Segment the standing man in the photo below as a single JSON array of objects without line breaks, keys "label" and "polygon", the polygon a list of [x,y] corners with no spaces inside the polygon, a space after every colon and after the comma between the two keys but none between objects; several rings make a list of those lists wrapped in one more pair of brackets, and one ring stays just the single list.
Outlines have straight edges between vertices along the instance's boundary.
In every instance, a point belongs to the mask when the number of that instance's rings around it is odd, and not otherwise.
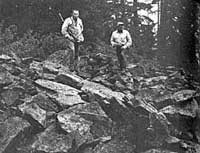
[{"label": "standing man", "polygon": [[64,36],[66,38],[70,41],[70,44],[69,44],[71,51],[72,49],[72,54],[70,60],[70,69],[73,71],[78,71],[79,55],[79,44],[84,41],[84,38],[82,33],[83,31],[83,25],[82,21],[79,17],[79,11],[77,10],[72,10],[72,14],[71,17],[66,18],[62,26],[62,28],[61,32]]},{"label": "standing man", "polygon": [[112,46],[116,48],[116,51],[118,59],[120,66],[120,68],[122,71],[126,69],[126,64],[125,57],[124,53],[126,49],[130,47],[132,44],[132,40],[130,34],[127,30],[124,29],[124,23],[122,22],[118,22],[117,25],[117,30],[112,33],[110,41]]}]

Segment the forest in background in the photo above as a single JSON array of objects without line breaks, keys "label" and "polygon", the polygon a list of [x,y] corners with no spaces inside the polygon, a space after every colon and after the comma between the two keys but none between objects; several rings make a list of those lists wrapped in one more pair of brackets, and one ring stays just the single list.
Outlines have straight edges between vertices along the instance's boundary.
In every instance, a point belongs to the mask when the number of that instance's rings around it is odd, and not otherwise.
[{"label": "forest in background", "polygon": [[[193,0],[176,0],[172,1],[168,0],[154,0],[150,3],[145,3],[134,0],[132,2],[124,0],[56,0],[4,0],[0,0],[1,40],[0,41],[1,48],[1,52],[9,52],[10,49],[17,53],[24,54],[23,56],[28,56],[27,51],[32,55],[30,56],[46,57],[57,50],[64,49],[64,41],[60,33],[62,22],[58,14],[61,13],[64,18],[70,16],[71,9],[75,8],[80,10],[80,16],[83,20],[84,24],[84,35],[86,40],[83,46],[83,55],[92,52],[105,52],[114,54],[112,50],[109,47],[109,39],[111,32],[115,29],[117,20],[121,20],[125,22],[127,28],[131,33],[134,43],[132,48],[128,55],[132,61],[130,62],[137,62],[137,57],[131,54],[137,54],[145,58],[156,59],[162,64],[173,65],[180,66],[197,74],[199,55],[199,3]],[[153,23],[155,22],[147,16],[138,14],[138,11],[143,10],[147,11],[151,13],[152,4],[158,4],[159,23]],[[156,35],[153,31],[155,24],[159,27]]]}]

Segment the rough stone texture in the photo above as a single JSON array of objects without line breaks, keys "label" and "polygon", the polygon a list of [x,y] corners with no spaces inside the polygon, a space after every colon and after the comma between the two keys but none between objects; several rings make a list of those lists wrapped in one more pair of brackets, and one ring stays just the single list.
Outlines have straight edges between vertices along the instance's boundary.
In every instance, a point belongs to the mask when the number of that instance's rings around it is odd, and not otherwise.
[{"label": "rough stone texture", "polygon": [[38,72],[39,73],[43,72],[42,71],[42,63],[40,62],[34,61],[30,64],[29,68]]},{"label": "rough stone texture", "polygon": [[2,65],[1,63],[1,67],[5,69],[10,73],[13,75],[18,76],[19,74],[25,72],[23,71],[25,70],[18,66],[19,67],[17,67],[11,63],[3,63]]},{"label": "rough stone texture", "polygon": [[57,63],[53,63],[49,61],[38,62],[34,61],[30,64],[30,70],[32,70],[36,71],[39,77],[43,79],[51,80],[55,80],[57,74],[60,72],[66,73],[67,71],[69,74],[69,71],[67,67],[64,67],[64,66]]},{"label": "rough stone texture", "polygon": [[6,62],[4,61],[10,61],[12,58],[11,57],[4,54],[0,55],[0,61]]},{"label": "rough stone texture", "polygon": [[47,113],[46,111],[42,109],[35,103],[29,102],[31,103],[25,103],[19,106],[19,108],[24,114],[28,114],[35,120],[44,127],[46,126],[45,124]]},{"label": "rough stone texture", "polygon": [[53,63],[48,61],[44,61],[42,64],[44,65],[42,65],[43,67],[43,71],[47,73],[58,74],[59,70],[59,68],[63,67],[59,64]]},{"label": "rough stone texture", "polygon": [[[47,60],[53,63],[56,63],[61,64],[67,67],[70,65],[70,59],[69,61],[71,53],[70,50],[60,50],[53,53],[53,54],[49,56]],[[66,38],[64,41],[68,41]],[[64,44],[70,43],[68,42]]]},{"label": "rough stone texture", "polygon": [[56,77],[56,75],[47,73],[40,73],[39,76],[40,78],[48,80],[54,81]]},{"label": "rough stone texture", "polygon": [[56,92],[59,93],[68,93],[70,90],[71,94],[76,94],[80,92],[81,91],[67,85],[61,84],[62,83],[57,83],[52,81],[39,79],[40,80],[36,80],[35,82],[42,87],[43,87]]},{"label": "rough stone texture", "polygon": [[78,94],[81,92],[81,91],[67,85],[65,85],[58,83],[46,80],[36,80],[36,83],[42,87],[50,90],[55,92],[55,94],[48,94],[48,96],[56,100],[60,105],[64,107],[69,106],[75,105],[76,104],[85,103]]},{"label": "rough stone texture", "polygon": [[67,110],[65,112],[66,114],[75,113],[76,115],[80,115],[80,117],[90,122],[92,122],[92,124],[90,127],[90,132],[94,135],[92,136],[96,138],[104,136],[109,136],[111,133],[112,126],[113,122],[112,121],[106,114],[102,109],[100,105],[96,102],[92,102],[94,103],[85,104],[81,104],[71,107]]},{"label": "rough stone texture", "polygon": [[1,70],[1,67],[0,69],[0,88],[6,86],[10,84],[14,81],[14,77],[8,72],[4,71]]},{"label": "rough stone texture", "polygon": [[[109,125],[111,121],[110,120],[105,113],[97,103],[92,103],[88,104],[79,104],[68,109],[62,112],[58,113],[57,120],[58,118],[58,122],[57,126],[53,125],[49,126],[45,131],[37,135],[37,139],[32,145],[32,149],[39,151],[42,151],[51,153],[60,152],[71,152],[75,151],[79,152],[80,151],[82,152],[89,149],[90,147],[94,147],[100,143],[110,140],[111,138],[106,131],[108,131]],[[105,132],[100,128],[100,127],[104,128]],[[67,132],[63,133],[63,130]],[[98,125],[93,125],[97,123]],[[95,130],[94,126],[97,128]],[[101,130],[103,131],[99,132]]]},{"label": "rough stone texture", "polygon": [[160,110],[162,112],[166,114],[174,115],[174,116],[178,114],[181,115],[190,117],[195,118],[196,116],[196,112],[198,108],[198,103],[195,101],[190,102],[192,103],[184,104],[186,105],[181,107],[179,106],[171,105],[164,108]]},{"label": "rough stone texture", "polygon": [[72,147],[72,143],[75,137],[75,135],[73,134],[66,134],[68,135],[59,134],[59,133],[56,129],[54,125],[53,125],[49,127],[48,127],[45,131],[37,135],[37,137],[36,141],[32,144],[31,148],[34,150],[41,151],[42,153],[42,151],[50,153],[63,152],[68,152],[68,150]]},{"label": "rough stone texture", "polygon": [[68,133],[75,133],[75,134],[80,136],[78,137],[80,138],[76,139],[78,145],[80,145],[88,140],[92,139],[92,136],[90,132],[90,127],[92,124],[93,123],[83,118],[79,115],[74,114],[76,113],[70,113],[62,112],[58,114],[57,118],[60,125],[62,129],[66,131]]},{"label": "rough stone texture", "polygon": [[152,85],[159,82],[160,81],[164,81],[169,77],[165,76],[156,76],[158,77],[153,77],[145,79],[144,78],[144,83],[147,85]]},{"label": "rough stone texture", "polygon": [[125,95],[123,93],[119,92],[112,91],[112,90],[104,86],[93,82],[85,81],[83,83],[83,88],[82,86],[81,90],[87,93],[88,92],[95,96],[96,98],[100,97],[99,98],[103,99],[107,100],[105,99],[110,99],[115,98],[119,104],[123,106],[123,107],[127,107],[123,104],[123,99]]},{"label": "rough stone texture", "polygon": [[13,148],[20,140],[16,139],[17,135],[21,132],[26,128],[30,126],[30,124],[26,121],[25,121],[18,117],[12,117],[0,123],[0,153],[9,153],[9,150],[12,150]]},{"label": "rough stone texture", "polygon": [[84,84],[82,83],[83,79],[82,78],[76,75],[68,73],[64,73],[62,72],[58,74],[56,78],[56,80],[57,82],[72,86],[73,87],[78,88],[82,88],[80,87]]},{"label": "rough stone texture", "polygon": [[177,152],[167,150],[157,149],[151,149],[142,153],[179,153]]},{"label": "rough stone texture", "polygon": [[32,97],[30,101],[32,101],[32,102],[37,104],[38,106],[44,110],[48,111],[49,112],[59,112],[61,108],[57,105],[57,103],[53,101],[53,100],[49,98],[47,93],[43,92],[42,92],[40,93],[39,93],[36,95]]},{"label": "rough stone texture", "polygon": [[6,105],[14,105],[16,101],[20,99],[22,97],[23,97],[24,92],[25,92],[23,88],[24,87],[18,87],[16,86],[10,89],[6,89],[3,93],[2,91],[1,96],[2,98],[4,103],[6,103]]},{"label": "rough stone texture", "polygon": [[[70,72],[67,66],[60,65],[69,62],[64,56],[65,51],[58,51],[45,61],[41,62],[32,62],[29,70],[24,63],[29,63],[34,59],[22,59],[23,64],[9,58],[0,56],[0,95],[0,148],[5,145],[3,153],[90,153],[126,153],[143,152],[170,153],[183,151],[188,152],[199,152],[200,148],[196,142],[200,142],[199,121],[200,123],[199,99],[198,94],[199,84],[187,79],[184,73],[177,72],[172,68],[162,68],[158,69],[150,68],[145,69],[145,66],[134,65],[125,72],[118,71],[116,66],[109,57],[99,54],[93,56],[83,57],[78,76]],[[23,132],[26,126],[26,122],[18,118],[16,125],[14,121],[8,121],[7,117],[16,115],[20,116],[28,121],[27,127],[31,126]],[[9,127],[15,131],[8,131],[5,127]],[[4,135],[10,136],[8,142]],[[79,77],[83,75],[86,80]],[[69,58],[67,50],[66,57]]]},{"label": "rough stone texture", "polygon": [[78,104],[85,103],[78,94],[74,95],[76,94],[71,94],[70,90],[69,92],[62,94],[63,93],[59,93],[56,95],[50,95],[49,93],[49,97],[50,97],[56,100],[61,106],[65,108],[65,107],[72,106]]},{"label": "rough stone texture", "polygon": [[112,140],[105,144],[101,144],[94,148],[93,152],[91,153],[135,153],[135,147],[126,141],[121,140],[121,141],[117,139],[113,139],[115,140]]},{"label": "rough stone texture", "polygon": [[172,97],[176,102],[183,101],[187,100],[193,97],[194,97],[194,96],[196,92],[195,90],[183,90],[179,91],[173,94]]}]

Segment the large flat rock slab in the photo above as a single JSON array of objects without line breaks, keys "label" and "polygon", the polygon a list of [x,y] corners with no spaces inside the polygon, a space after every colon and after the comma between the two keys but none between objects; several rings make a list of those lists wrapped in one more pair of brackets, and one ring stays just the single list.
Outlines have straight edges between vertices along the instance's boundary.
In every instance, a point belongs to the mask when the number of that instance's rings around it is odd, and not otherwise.
[{"label": "large flat rock slab", "polygon": [[83,81],[84,79],[78,76],[71,73],[66,73],[63,71],[64,72],[60,72],[55,79],[56,81],[57,82],[68,85],[72,86],[72,87],[80,89],[82,87],[83,83]]},{"label": "large flat rock slab", "polygon": [[72,94],[76,94],[82,91],[79,90],[74,88],[67,85],[66,85],[59,83],[47,80],[39,79],[34,82],[42,87],[46,88],[50,90],[52,90],[58,93],[64,93],[62,94],[70,92]]},{"label": "large flat rock slab", "polygon": [[81,91],[70,86],[59,83],[54,82],[52,81],[39,79],[34,82],[42,87],[55,92],[54,94],[48,94],[49,97],[56,100],[58,103],[60,105],[64,107],[71,106],[82,103],[85,103],[85,101],[83,101],[79,95],[79,94]]},{"label": "large flat rock slab", "polygon": [[123,107],[127,107],[123,104],[123,99],[125,96],[123,93],[119,92],[112,91],[112,90],[100,84],[84,80],[83,85],[81,89],[83,91],[87,93],[88,93],[88,92],[94,96],[95,96],[95,98],[99,99],[99,98],[107,100],[107,99],[111,100],[109,99],[115,98],[119,104],[123,106]]}]

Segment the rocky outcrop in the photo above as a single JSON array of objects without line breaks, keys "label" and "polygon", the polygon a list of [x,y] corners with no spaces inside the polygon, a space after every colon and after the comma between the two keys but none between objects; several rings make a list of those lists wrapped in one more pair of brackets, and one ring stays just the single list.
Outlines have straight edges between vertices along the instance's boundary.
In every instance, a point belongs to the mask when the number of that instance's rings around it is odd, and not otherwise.
[{"label": "rocky outcrop", "polygon": [[[0,152],[5,153],[13,152],[18,153],[40,152],[49,153],[67,152],[70,153],[102,153],[113,152],[118,153],[125,152],[129,153],[140,152],[148,153],[149,152],[168,153],[190,151],[198,152],[199,148],[200,136],[199,122],[200,118],[199,103],[199,84],[196,82],[187,82],[187,77],[174,68],[168,67],[149,72],[138,65],[131,66],[127,72],[121,72],[116,69],[111,58],[101,54],[86,57],[81,59],[80,72],[77,74],[69,72],[68,67],[63,65],[63,60],[56,63],[59,53],[65,51],[60,51],[49,57],[47,61],[40,62],[32,61],[34,59],[23,59],[18,63],[15,58],[4,55],[0,56],[0,61],[2,64],[0,67],[0,132]],[[30,65],[22,64],[31,61]],[[18,145],[16,142],[22,140]],[[132,74],[137,71],[137,75]],[[141,68],[144,70],[137,70]]]}]

